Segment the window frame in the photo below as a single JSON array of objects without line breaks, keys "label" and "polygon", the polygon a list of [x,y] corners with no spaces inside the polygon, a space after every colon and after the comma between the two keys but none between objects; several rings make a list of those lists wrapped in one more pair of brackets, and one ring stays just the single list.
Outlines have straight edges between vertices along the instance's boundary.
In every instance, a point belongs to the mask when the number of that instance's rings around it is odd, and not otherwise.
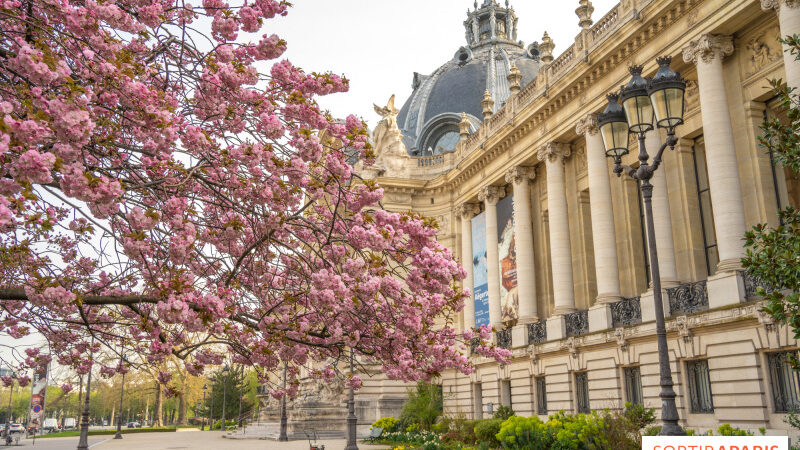
[{"label": "window frame", "polygon": [[[704,359],[686,360],[687,391],[689,408],[690,414],[713,414],[715,410],[713,399],[713,395],[712,384],[710,378],[710,370],[708,364],[708,358]],[[699,396],[705,391],[698,391],[698,374],[698,367],[704,367],[705,375],[704,380],[700,380],[707,386],[707,399]]]},{"label": "window frame", "polygon": [[537,415],[548,415],[547,402],[546,378],[547,377],[543,375],[534,377],[534,383],[536,404],[535,406]]},{"label": "window frame", "polygon": [[587,414],[591,414],[591,409],[589,393],[588,378],[588,371],[582,371],[578,372],[574,372],[573,378],[575,387],[575,408],[577,413]]},{"label": "window frame", "polygon": [[[777,414],[783,414],[791,412],[800,408],[800,372],[794,371],[787,359],[788,355],[793,354],[797,359],[798,355],[798,350],[786,350],[767,353],[767,371],[769,372],[770,390],[773,406],[773,412]],[[785,365],[789,368],[778,378],[776,364]],[[793,399],[779,398],[781,394],[793,396]],[[793,380],[792,386],[785,385],[787,373],[790,384]],[[778,357],[781,357],[782,361],[778,361]],[[775,392],[779,389],[781,392]]]},{"label": "window frame", "polygon": [[626,402],[630,402],[632,404],[639,404],[644,405],[644,401],[641,377],[641,373],[640,366],[630,366],[626,367],[623,367],[623,374]]}]

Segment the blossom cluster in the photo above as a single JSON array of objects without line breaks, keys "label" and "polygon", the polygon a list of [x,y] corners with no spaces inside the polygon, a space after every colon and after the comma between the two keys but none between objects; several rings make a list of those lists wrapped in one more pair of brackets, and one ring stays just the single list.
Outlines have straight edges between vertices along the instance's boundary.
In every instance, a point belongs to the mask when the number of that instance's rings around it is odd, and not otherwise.
[{"label": "blossom cluster", "polygon": [[[103,348],[140,356],[137,363],[159,365],[169,358],[180,360],[193,375],[226,359],[258,368],[263,378],[287,365],[290,378],[298,377],[299,367],[315,363],[324,378],[336,375],[332,364],[350,349],[370,363],[380,364],[389,377],[408,381],[429,378],[449,369],[471,372],[464,337],[453,329],[466,294],[458,287],[466,274],[449,250],[436,241],[436,222],[410,213],[386,212],[380,205],[384,189],[359,178],[348,161],[354,156],[368,159],[372,156],[365,123],[353,116],[338,120],[318,106],[316,97],[348,91],[349,80],[333,73],[307,73],[281,57],[287,48],[284,39],[262,33],[267,20],[287,14],[289,3],[283,0],[243,0],[235,5],[222,0],[205,0],[198,6],[161,0],[60,0],[30,0],[26,9],[13,0],[0,6],[0,181],[0,292],[0,331],[18,339],[36,330],[47,338],[50,354],[26,354],[18,368],[39,368],[54,359],[84,374],[96,367],[105,378],[127,370],[128,363],[101,363],[92,356]],[[489,345],[487,330],[477,330],[480,353],[502,360],[508,352]],[[298,386],[290,382],[286,391],[275,389],[275,395],[294,394]],[[158,382],[170,384],[171,373],[159,372]],[[358,389],[363,380],[351,375],[347,382]]]}]

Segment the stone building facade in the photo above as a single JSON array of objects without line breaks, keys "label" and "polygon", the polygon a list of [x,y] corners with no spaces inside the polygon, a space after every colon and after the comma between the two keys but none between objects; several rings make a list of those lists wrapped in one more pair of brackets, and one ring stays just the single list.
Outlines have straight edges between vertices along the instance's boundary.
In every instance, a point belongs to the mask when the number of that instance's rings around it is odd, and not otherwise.
[{"label": "stone building facade", "polygon": [[[681,423],[692,428],[715,428],[723,422],[749,429],[786,430],[785,412],[800,406],[798,378],[786,364],[786,355],[797,350],[798,342],[786,327],[778,326],[762,312],[754,289],[759,283],[740,268],[744,232],[755,223],[777,224],[777,209],[800,204],[800,181],[790,171],[774,166],[770,155],[757,144],[762,120],[781,114],[766,80],[779,77],[800,88],[800,64],[782,50],[778,37],[800,32],[800,1],[789,0],[623,0],[597,20],[589,0],[577,2],[578,35],[562,54],[553,55],[553,42],[546,33],[540,42],[526,47],[515,38],[526,33],[510,7],[487,0],[470,12],[465,23],[467,42],[448,63],[429,76],[414,74],[415,92],[403,108],[376,108],[384,118],[374,132],[378,164],[359,168],[365,177],[376,178],[385,190],[384,207],[396,210],[411,210],[436,218],[441,229],[439,239],[458,254],[469,274],[464,287],[473,288],[473,245],[486,243],[488,320],[496,329],[496,340],[514,352],[508,365],[476,357],[476,372],[470,376],[447,372],[442,377],[446,413],[478,418],[503,403],[523,415],[620,407],[628,400],[659,409],[659,381],[652,291],[649,280],[641,202],[635,180],[614,177],[598,131],[597,115],[606,105],[606,95],[629,80],[628,66],[639,63],[648,77],[657,71],[656,56],[672,56],[672,67],[687,80],[685,123],[677,128],[679,140],[654,177],[655,238],[664,293],[669,349]],[[513,195],[513,227],[516,273],[513,308],[503,303],[511,291],[499,260],[498,202]],[[477,307],[469,300],[458,326],[474,327]],[[666,136],[650,131],[646,146],[656,150]],[[381,396],[379,387],[368,385],[359,397]],[[484,216],[485,230],[473,230],[475,215]],[[444,94],[468,100],[468,105],[439,99]],[[636,152],[632,151],[622,162],[636,166]]]}]

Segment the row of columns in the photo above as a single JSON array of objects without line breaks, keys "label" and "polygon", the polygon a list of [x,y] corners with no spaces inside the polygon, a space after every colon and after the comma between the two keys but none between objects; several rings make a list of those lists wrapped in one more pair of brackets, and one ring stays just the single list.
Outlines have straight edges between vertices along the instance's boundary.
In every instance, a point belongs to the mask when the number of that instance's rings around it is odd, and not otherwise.
[{"label": "row of columns", "polygon": [[[736,282],[736,271],[741,268],[741,259],[744,255],[742,239],[746,228],[741,187],[723,71],[722,60],[734,51],[733,37],[707,33],[692,41],[683,50],[683,59],[696,65],[710,191],[719,258],[716,275],[709,279],[709,297],[716,288],[719,298],[729,298],[733,301],[743,297],[742,285]],[[611,177],[595,113],[579,119],[575,132],[585,137],[588,182],[591,195],[590,208],[598,296],[595,305],[607,305],[621,299],[618,264],[610,181]],[[569,144],[551,142],[536,151],[538,159],[544,162],[547,174],[547,194],[549,221],[550,259],[553,281],[554,317],[576,311],[573,287],[572,257],[566,196],[564,161],[570,154]],[[536,176],[533,167],[519,166],[508,171],[504,180],[514,187],[514,215],[520,324],[538,320],[530,195],[530,182]],[[655,235],[662,285],[665,289],[678,283],[665,168],[657,170],[652,180]],[[483,203],[486,214],[486,233],[490,320],[498,329],[501,321],[499,290],[497,203],[505,194],[505,187],[487,186],[480,191],[478,198]],[[800,0],[760,0],[764,10],[777,10],[782,36],[800,33]],[[467,272],[466,286],[472,289],[472,264],[466,262],[472,254],[471,219],[481,210],[476,203],[464,203],[458,210],[462,223],[462,252]],[[800,89],[800,63],[788,52],[784,52],[787,85]],[[658,131],[647,134],[646,147],[653,152],[662,145]],[[465,327],[474,327],[474,304],[469,301],[465,311]],[[649,306],[643,301],[643,310]]]}]

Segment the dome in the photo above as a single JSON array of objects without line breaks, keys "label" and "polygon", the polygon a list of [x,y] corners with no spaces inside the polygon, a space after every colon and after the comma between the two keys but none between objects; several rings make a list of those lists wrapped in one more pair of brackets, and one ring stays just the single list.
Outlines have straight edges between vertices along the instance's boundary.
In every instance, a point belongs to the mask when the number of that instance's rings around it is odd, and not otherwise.
[{"label": "dome", "polygon": [[453,57],[430,75],[414,73],[412,85],[413,92],[401,109],[397,118],[398,125],[403,135],[403,141],[410,155],[420,156],[445,153],[454,150],[459,138],[458,124],[464,112],[476,128],[480,124],[482,115],[481,103],[485,91],[489,91],[494,101],[494,112],[503,107],[510,94],[507,76],[514,64],[522,75],[522,88],[535,78],[539,67],[539,46],[535,43],[526,48],[521,41],[517,42],[517,16],[506,0],[505,8],[501,7],[493,0],[486,0],[479,9],[476,1],[475,11],[468,11],[468,19],[464,22],[467,44],[456,51]]}]

